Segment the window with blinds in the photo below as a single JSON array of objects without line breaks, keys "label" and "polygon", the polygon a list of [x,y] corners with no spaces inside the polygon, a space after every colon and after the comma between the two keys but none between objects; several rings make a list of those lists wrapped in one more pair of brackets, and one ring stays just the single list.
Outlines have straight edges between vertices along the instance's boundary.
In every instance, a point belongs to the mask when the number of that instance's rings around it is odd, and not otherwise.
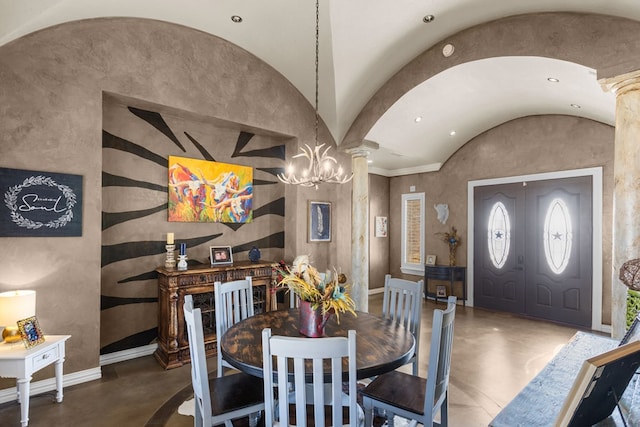
[{"label": "window with blinds", "polygon": [[401,271],[406,274],[424,275],[424,237],[425,233],[424,218],[425,200],[424,193],[412,193],[402,195],[402,250]]}]

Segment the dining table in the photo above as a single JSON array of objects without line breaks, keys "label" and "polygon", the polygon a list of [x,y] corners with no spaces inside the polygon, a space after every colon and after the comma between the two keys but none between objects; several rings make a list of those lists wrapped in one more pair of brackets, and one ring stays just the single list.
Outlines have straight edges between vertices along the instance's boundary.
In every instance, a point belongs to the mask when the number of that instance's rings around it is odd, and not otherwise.
[{"label": "dining table", "polygon": [[[349,330],[356,330],[356,366],[358,379],[370,378],[396,369],[406,364],[415,352],[415,340],[413,334],[401,324],[366,312],[357,311],[355,315],[348,313],[340,314],[339,319],[335,314],[330,317],[325,326],[325,336],[330,337],[342,336],[346,337]],[[270,327],[273,336],[304,337],[299,331],[299,308],[292,308],[283,310],[263,312],[243,320],[230,327],[222,336],[220,345],[222,356],[235,368],[248,374],[263,378],[262,330]],[[347,373],[347,361],[343,360],[343,372]],[[310,340],[319,338],[305,338]]]}]

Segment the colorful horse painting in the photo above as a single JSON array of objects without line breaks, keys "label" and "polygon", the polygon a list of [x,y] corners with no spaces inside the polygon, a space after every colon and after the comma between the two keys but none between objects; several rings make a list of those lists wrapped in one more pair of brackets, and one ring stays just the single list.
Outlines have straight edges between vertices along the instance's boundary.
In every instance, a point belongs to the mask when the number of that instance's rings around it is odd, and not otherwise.
[{"label": "colorful horse painting", "polygon": [[168,221],[175,222],[210,222],[243,223],[252,221],[253,179],[253,169],[249,167],[173,156],[169,156],[168,169]]}]

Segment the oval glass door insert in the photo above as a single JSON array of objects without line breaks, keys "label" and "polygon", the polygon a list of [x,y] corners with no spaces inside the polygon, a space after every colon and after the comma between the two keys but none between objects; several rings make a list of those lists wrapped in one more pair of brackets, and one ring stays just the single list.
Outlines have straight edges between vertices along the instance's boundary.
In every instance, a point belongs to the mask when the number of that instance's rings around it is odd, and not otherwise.
[{"label": "oval glass door insert", "polygon": [[570,257],[572,245],[572,224],[567,205],[562,199],[557,198],[552,200],[548,208],[544,224],[543,235],[543,243],[546,260],[551,270],[557,274],[561,274],[568,265]]},{"label": "oval glass door insert", "polygon": [[510,230],[510,218],[505,206],[502,202],[496,202],[491,209],[488,222],[488,232],[487,237],[490,260],[497,269],[504,267],[508,257],[511,237]]}]

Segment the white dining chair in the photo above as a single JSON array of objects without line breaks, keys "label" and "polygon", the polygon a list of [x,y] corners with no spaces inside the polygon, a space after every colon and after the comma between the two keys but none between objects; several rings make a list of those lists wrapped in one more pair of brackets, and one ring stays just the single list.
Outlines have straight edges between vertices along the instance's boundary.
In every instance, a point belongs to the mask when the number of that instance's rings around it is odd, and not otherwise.
[{"label": "white dining chair", "polygon": [[[265,408],[265,426],[287,426],[294,425],[298,427],[331,425],[336,426],[348,425],[353,426],[361,425],[364,419],[362,410],[357,403],[356,353],[356,331],[348,330],[348,337],[335,337],[315,338],[272,336],[271,329],[267,328],[262,331]],[[293,390],[287,398],[287,404],[282,404],[282,396],[276,398],[277,390],[287,390],[293,375]],[[347,360],[348,394],[343,394],[343,357]],[[325,374],[325,366],[330,367],[330,373]],[[274,357],[276,361],[277,373],[274,369]]]},{"label": "white dining chair", "polygon": [[388,273],[385,277],[382,312],[382,317],[386,319],[390,319],[402,325],[412,333],[415,339],[415,352],[407,363],[413,363],[413,375],[418,375],[420,339],[420,332],[424,286],[424,280],[413,281],[397,278],[393,278]]},{"label": "white dining chair", "polygon": [[433,325],[430,349],[428,374],[427,378],[412,375],[396,370],[380,375],[361,391],[365,415],[365,425],[372,426],[374,408],[385,412],[387,416],[388,427],[393,427],[395,415],[409,419],[426,427],[440,426],[444,427],[448,426],[448,392],[456,303],[456,296],[449,296],[446,310],[435,309],[433,316]]},{"label": "white dining chair", "polygon": [[220,339],[227,330],[227,329],[240,321],[245,319],[254,315],[254,305],[252,285],[252,278],[248,276],[243,280],[237,280],[224,283],[218,282],[214,283],[214,295],[216,325],[217,347],[217,373],[219,377],[223,376],[225,368],[234,368],[222,356],[220,344]]},{"label": "white dining chair", "polygon": [[264,394],[263,383],[260,378],[241,373],[232,374],[222,377],[208,378],[201,310],[193,307],[193,295],[186,295],[184,305],[184,317],[187,331],[191,361],[191,373],[195,404],[194,425],[198,427],[210,427],[224,423],[226,427],[232,427],[231,420],[244,417],[249,417],[249,425],[253,427],[257,425],[261,412],[264,408]]}]

